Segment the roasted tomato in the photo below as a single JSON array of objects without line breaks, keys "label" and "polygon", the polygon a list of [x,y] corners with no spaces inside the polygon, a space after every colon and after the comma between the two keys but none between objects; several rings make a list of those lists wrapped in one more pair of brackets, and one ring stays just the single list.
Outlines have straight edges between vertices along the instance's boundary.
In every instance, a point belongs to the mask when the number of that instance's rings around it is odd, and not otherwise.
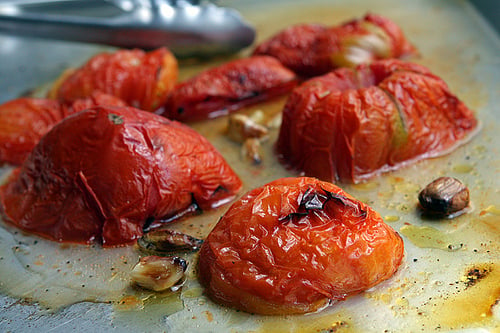
[{"label": "roasted tomato", "polygon": [[57,101],[47,99],[27,98],[19,98],[0,105],[0,163],[7,163],[17,165],[22,163],[26,157],[43,135],[49,131],[53,126],[65,117],[64,111]]},{"label": "roasted tomato", "polygon": [[302,76],[309,77],[324,74],[337,67],[353,67],[362,63],[368,63],[374,60],[389,58],[398,58],[416,54],[415,48],[408,42],[400,28],[393,22],[387,18],[378,15],[368,14],[364,18],[350,21],[339,26],[329,27],[317,24],[303,24],[290,27],[282,31],[259,45],[254,51],[254,55],[269,55],[277,58],[286,66]]},{"label": "roasted tomato", "polygon": [[225,203],[232,199],[241,186],[241,181],[211,144],[195,131],[184,125],[147,112],[128,107],[95,107],[67,117],[43,137],[23,165],[12,174],[8,182],[0,188],[0,196],[2,211],[5,220],[23,229],[58,241],[84,243],[99,241],[108,246],[130,243],[142,235],[144,229],[152,222],[177,216],[195,206],[203,210]]},{"label": "roasted tomato", "polygon": [[249,192],[231,206],[209,235],[202,246],[199,261],[199,276],[208,293],[213,300],[247,312],[265,314],[289,314],[315,311],[333,302],[367,289],[392,276],[402,261],[404,249],[403,242],[399,235],[384,222],[377,212],[348,195],[335,185],[312,178],[283,178]]},{"label": "roasted tomato", "polygon": [[293,168],[327,181],[355,182],[381,172],[395,169],[410,162],[447,153],[458,145],[463,143],[475,133],[478,123],[473,114],[456,96],[451,93],[445,83],[423,66],[397,60],[381,60],[368,65],[361,65],[355,70],[344,68],[306,82],[294,90],[285,106],[277,146],[277,151],[282,161]]},{"label": "roasted tomato", "polygon": [[265,56],[259,56],[235,60],[217,67],[209,69],[192,78],[176,86],[169,98],[165,107],[164,116],[181,121],[192,121],[218,117],[245,106],[288,93],[298,83],[295,74],[286,68],[274,58]]},{"label": "roasted tomato", "polygon": [[120,50],[114,53],[104,53],[96,55],[80,68],[65,74],[55,84],[48,97],[58,99],[65,103],[71,103],[78,99],[90,96],[93,92],[98,91],[118,97],[131,106],[149,111],[153,111],[164,105],[169,93],[177,81],[178,71],[178,64],[173,54],[165,48],[147,52],[140,50]]},{"label": "roasted tomato", "polygon": [[96,105],[102,105],[125,106],[124,102],[115,97],[99,93],[95,93],[87,98],[78,100],[69,106],[63,105],[56,101],[48,99],[38,98],[21,98],[10,101],[0,105],[0,163],[5,163],[18,165],[22,163],[43,135],[44,135],[56,124],[68,115]]}]

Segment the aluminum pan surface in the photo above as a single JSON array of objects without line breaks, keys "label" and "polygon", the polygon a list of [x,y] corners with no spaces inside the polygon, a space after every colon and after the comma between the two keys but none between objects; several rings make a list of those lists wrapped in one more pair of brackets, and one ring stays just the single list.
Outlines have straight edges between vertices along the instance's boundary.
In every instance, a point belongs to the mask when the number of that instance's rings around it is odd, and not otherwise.
[{"label": "aluminum pan surface", "polygon": [[[6,296],[0,298],[0,330],[17,332],[34,331],[66,332],[72,329],[79,331],[187,331],[208,332],[231,331],[320,331],[327,328],[343,331],[447,331],[462,328],[492,331],[499,331],[499,322],[491,319],[487,312],[484,320],[466,314],[484,306],[486,295],[499,296],[500,242],[500,194],[498,146],[500,139],[500,113],[497,109],[500,104],[500,43],[498,37],[466,1],[347,1],[326,1],[308,1],[306,5],[298,1],[282,1],[226,2],[231,6],[238,8],[246,18],[256,26],[261,40],[292,23],[307,22],[339,23],[370,11],[388,16],[397,22],[423,55],[416,61],[429,67],[446,81],[454,92],[476,111],[484,129],[471,142],[445,157],[426,161],[380,177],[360,186],[344,186],[347,191],[371,205],[398,231],[406,225],[433,227],[457,244],[466,244],[459,251],[453,251],[417,246],[404,235],[406,251],[405,262],[395,277],[371,291],[351,298],[320,314],[279,318],[252,316],[223,309],[202,298],[185,298],[184,309],[169,316],[138,315],[128,320],[120,319],[109,304],[80,303],[66,308],[54,314],[43,313],[36,305],[29,305]],[[79,65],[95,53],[109,49],[104,47],[63,42],[44,41],[0,36],[0,102],[6,101],[54,80],[64,68]],[[450,175],[461,179],[471,190],[473,209],[468,215],[443,223],[422,221],[415,212],[414,205],[418,188],[440,175]],[[219,134],[224,125],[223,120],[214,120],[210,127],[195,124],[195,129],[206,135],[245,179],[251,178],[253,170],[240,161],[237,150],[226,144]],[[477,264],[492,264],[493,288],[481,287],[481,283],[466,290],[463,286],[464,271]],[[272,155],[268,153],[258,177],[252,182],[245,181],[246,190],[288,173],[271,164]],[[204,67],[197,65],[182,67],[184,78]],[[453,289],[458,289],[472,302],[464,303]],[[436,316],[458,322],[443,326]],[[462,322],[454,317],[454,312],[471,320]],[[499,319],[500,309],[493,309]],[[213,213],[209,218],[218,219]]]}]

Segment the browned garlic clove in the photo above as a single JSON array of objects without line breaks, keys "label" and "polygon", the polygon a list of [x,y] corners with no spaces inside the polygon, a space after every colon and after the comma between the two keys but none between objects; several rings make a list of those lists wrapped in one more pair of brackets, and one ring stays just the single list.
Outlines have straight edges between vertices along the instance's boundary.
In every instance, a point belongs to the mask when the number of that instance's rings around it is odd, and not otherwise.
[{"label": "browned garlic clove", "polygon": [[137,243],[140,249],[146,252],[161,255],[177,252],[188,251],[198,251],[204,241],[202,240],[180,232],[168,229],[159,229],[148,232],[139,239]]},{"label": "browned garlic clove", "polygon": [[240,114],[234,114],[229,117],[228,124],[227,135],[230,139],[236,142],[242,143],[246,140],[250,138],[254,138],[261,139],[265,138],[268,134],[268,129],[264,126],[259,124],[246,115]]},{"label": "browned garlic clove", "polygon": [[456,213],[465,209],[469,204],[469,189],[457,179],[450,177],[441,177],[428,184],[419,194],[419,202],[423,209],[430,213],[441,215],[448,215]]},{"label": "browned garlic clove", "polygon": [[130,274],[133,282],[143,288],[155,291],[163,291],[169,289],[169,288],[174,291],[178,289],[185,279],[185,273],[188,264],[185,260],[179,257],[169,257],[147,256],[141,258],[139,262],[134,267]]},{"label": "browned garlic clove", "polygon": [[261,147],[259,139],[252,138],[245,140],[245,141],[242,147],[242,154],[246,159],[250,161],[254,164],[257,165],[261,163],[262,163],[262,158],[260,150]]}]

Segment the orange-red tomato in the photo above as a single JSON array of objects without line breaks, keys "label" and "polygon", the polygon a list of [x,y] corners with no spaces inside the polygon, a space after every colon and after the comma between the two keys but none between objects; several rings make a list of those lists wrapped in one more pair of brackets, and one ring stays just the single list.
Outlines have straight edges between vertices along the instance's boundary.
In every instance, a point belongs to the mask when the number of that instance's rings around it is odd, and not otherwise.
[{"label": "orange-red tomato", "polygon": [[279,179],[249,192],[231,206],[208,236],[201,249],[199,261],[199,276],[209,296],[216,301],[250,313],[273,314],[303,313],[315,311],[328,304],[367,289],[392,276],[402,261],[404,246],[401,237],[383,221],[379,214],[363,203],[354,199],[333,184],[306,177]]},{"label": "orange-red tomato", "polygon": [[274,58],[265,56],[258,56],[242,59],[238,59],[207,70],[188,80],[176,86],[169,98],[163,114],[168,118],[183,121],[194,121],[218,117],[248,105],[263,101],[274,97],[286,94],[298,83],[295,74],[286,68]]},{"label": "orange-red tomato", "polygon": [[78,100],[69,106],[63,105],[57,101],[48,99],[38,98],[18,98],[0,105],[0,163],[6,163],[14,165],[18,165],[22,163],[41,138],[44,135],[56,124],[68,115],[96,105],[102,105],[125,106],[124,102],[113,96],[107,95],[100,93],[94,93],[90,97]]},{"label": "orange-red tomato", "polygon": [[164,47],[150,52],[146,52],[137,49],[131,50],[120,50],[113,53],[103,53],[96,55],[80,68],[64,75],[62,79],[56,82],[49,96],[60,100],[65,103],[71,103],[78,99],[85,98],[97,91],[118,97],[129,105],[143,110],[154,111],[163,105],[176,82],[178,74],[178,64],[173,54]]},{"label": "orange-red tomato", "polygon": [[362,63],[368,63],[377,59],[394,58],[400,58],[416,54],[416,50],[408,41],[399,27],[392,21],[385,17],[373,14],[368,14],[363,18],[350,21],[338,26],[329,27],[318,24],[303,24],[292,26],[282,31],[260,44],[254,51],[254,55],[270,55],[280,60],[280,62],[300,75],[310,77],[324,74],[338,67],[353,67]]},{"label": "orange-red tomato", "polygon": [[476,132],[478,125],[473,113],[450,91],[445,83],[423,66],[397,60],[380,60],[368,65],[360,65],[355,70],[344,68],[310,80],[295,89],[289,98],[283,112],[283,118],[277,143],[277,151],[282,161],[292,168],[302,171],[307,175],[330,181],[356,182],[382,172],[392,170],[413,161],[446,153],[465,141]]},{"label": "orange-red tomato", "polygon": [[178,216],[194,207],[204,210],[227,202],[232,199],[241,187],[241,181],[223,158],[207,140],[189,127],[151,113],[128,107],[95,107],[67,117],[43,137],[22,166],[14,172],[7,183],[0,188],[0,198],[3,216],[5,220],[23,229],[57,241],[85,243],[97,241],[109,246],[131,243],[143,234],[143,229],[152,223]]}]

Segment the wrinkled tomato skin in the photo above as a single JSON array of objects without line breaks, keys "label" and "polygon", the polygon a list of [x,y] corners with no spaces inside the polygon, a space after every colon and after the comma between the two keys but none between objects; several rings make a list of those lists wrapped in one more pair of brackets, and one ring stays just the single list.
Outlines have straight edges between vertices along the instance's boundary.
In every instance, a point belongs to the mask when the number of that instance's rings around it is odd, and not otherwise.
[{"label": "wrinkled tomato skin", "polygon": [[105,247],[131,243],[143,234],[143,228],[147,220],[167,218],[184,211],[193,203],[202,209],[209,209],[231,200],[241,187],[241,181],[221,156],[205,138],[186,126],[151,113],[128,107],[95,107],[67,117],[44,136],[25,162],[0,189],[2,213],[5,220],[23,229],[57,241],[81,243],[101,242]]},{"label": "wrinkled tomato skin", "polygon": [[293,91],[284,107],[283,118],[276,147],[280,160],[289,167],[326,181],[357,182],[383,172],[392,170],[421,159],[438,156],[447,153],[466,141],[477,132],[478,124],[473,112],[452,93],[444,82],[423,66],[392,59],[377,61],[369,65],[360,65],[355,70],[344,68],[306,82]]},{"label": "wrinkled tomato skin", "polygon": [[185,122],[196,121],[223,116],[242,107],[283,95],[292,90],[297,85],[297,79],[295,74],[283,66],[280,62],[273,58],[265,56],[259,56],[235,60],[207,70],[184,82],[177,85],[166,103],[163,115],[168,118]]},{"label": "wrinkled tomato skin", "polygon": [[19,98],[7,102],[0,105],[0,163],[6,163],[16,165],[21,164],[29,153],[44,134],[50,130],[56,123],[63,119],[65,115],[63,110],[58,102],[53,100],[38,98]]},{"label": "wrinkled tomato skin", "polygon": [[280,32],[276,35],[258,45],[254,51],[253,55],[267,55],[275,57],[284,65],[299,75],[308,77],[322,74],[330,71],[332,67],[328,57],[313,51],[317,48],[317,43],[318,37],[326,31],[328,27],[318,24],[299,24],[287,28]]},{"label": "wrinkled tomato skin", "polygon": [[96,105],[102,105],[125,106],[125,103],[115,97],[99,93],[94,93],[90,97],[78,100],[68,106],[64,105],[57,101],[43,98],[18,98],[0,105],[0,164],[6,163],[13,165],[20,165],[43,136],[56,124],[70,114],[78,112]]},{"label": "wrinkled tomato skin", "polygon": [[71,103],[78,99],[85,98],[97,91],[111,95],[121,99],[131,106],[148,111],[154,111],[164,104],[178,77],[178,66],[177,61],[171,52],[164,47],[150,52],[146,52],[138,49],[130,50],[120,50],[113,53],[102,53],[93,57],[81,67],[69,73],[65,74],[63,78],[57,81],[51,91],[49,97],[60,100],[64,103]]},{"label": "wrinkled tomato skin", "polygon": [[[301,24],[289,27],[280,32],[258,45],[254,51],[253,55],[267,55],[275,57],[284,65],[303,77],[311,77],[324,74],[338,67],[354,66],[337,59],[345,57],[348,52],[348,48],[352,43],[369,36],[382,34],[385,39],[383,47],[383,54],[377,54],[373,51],[367,50],[371,54],[365,62],[381,59],[390,58],[402,58],[417,54],[416,50],[405,37],[401,29],[391,20],[382,16],[368,13],[364,18],[349,21],[337,26],[326,26],[318,24]],[[374,29],[379,31],[375,34]]]},{"label": "wrinkled tomato skin", "polygon": [[[216,301],[247,312],[266,314],[289,314],[315,311],[329,303],[363,291],[392,276],[402,262],[404,247],[401,237],[384,223],[380,215],[369,207],[351,197],[333,184],[309,177],[279,179],[249,192],[231,206],[208,236],[201,249],[199,263],[199,277],[209,296]],[[322,207],[304,209],[304,199],[315,206],[314,200],[308,200],[317,194],[323,200]],[[324,200],[329,194],[331,199]]]}]

